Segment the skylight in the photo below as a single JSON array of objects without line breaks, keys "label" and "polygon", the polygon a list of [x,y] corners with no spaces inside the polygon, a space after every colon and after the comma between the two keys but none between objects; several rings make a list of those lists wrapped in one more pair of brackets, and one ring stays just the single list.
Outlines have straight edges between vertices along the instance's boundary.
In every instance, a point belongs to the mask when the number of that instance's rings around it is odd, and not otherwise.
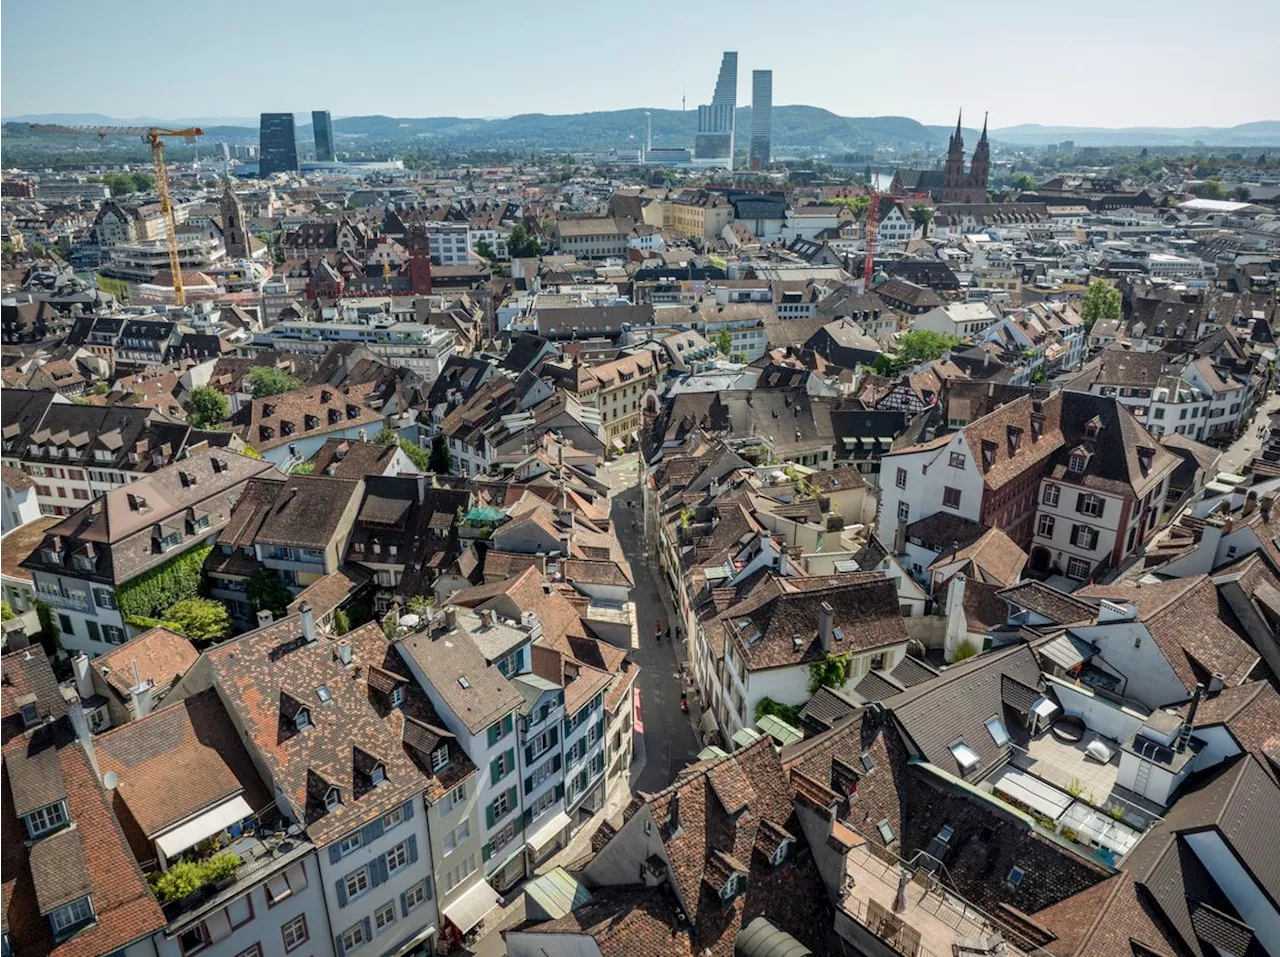
[{"label": "skylight", "polygon": [[997,746],[1003,747],[1009,743],[1010,739],[1009,735],[1001,719],[997,716],[993,716],[985,722],[986,727]]},{"label": "skylight", "polygon": [[978,754],[963,741],[958,741],[950,746],[950,750],[957,761],[963,773],[966,773],[974,768],[980,761]]},{"label": "skylight", "polygon": [[331,700],[331,694],[327,686],[322,684],[316,688],[316,694],[318,698],[322,703],[326,703]]}]

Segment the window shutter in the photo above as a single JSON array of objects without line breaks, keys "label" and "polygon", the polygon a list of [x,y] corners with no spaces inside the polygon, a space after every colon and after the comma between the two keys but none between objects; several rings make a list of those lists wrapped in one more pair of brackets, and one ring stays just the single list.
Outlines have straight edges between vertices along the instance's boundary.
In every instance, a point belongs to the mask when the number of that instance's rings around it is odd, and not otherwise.
[{"label": "window shutter", "polygon": [[558,754],[552,757],[552,773],[560,771],[562,764],[562,757]]},{"label": "window shutter", "polygon": [[515,748],[513,747],[506,752],[506,756],[505,765],[507,769],[514,769],[515,765]]},{"label": "window shutter", "polygon": [[342,935],[340,934],[335,937],[335,951],[338,957],[345,957],[345,952],[342,940]]},{"label": "window shutter", "polygon": [[405,821],[412,819],[414,812],[414,800],[411,799],[404,804],[402,812]]},{"label": "window shutter", "polygon": [[500,779],[500,758],[494,758],[491,762],[490,768],[491,774],[491,784],[496,784]]},{"label": "window shutter", "polygon": [[1106,500],[1099,497],[1097,500],[1097,508],[1096,517],[1100,518],[1103,516],[1105,508]]},{"label": "window shutter", "polygon": [[409,912],[407,901],[407,892],[402,892],[400,896],[400,903],[402,916],[407,916]]},{"label": "window shutter", "polygon": [[342,855],[341,849],[337,841],[329,846],[329,855],[331,864],[336,864],[341,859]]},{"label": "window shutter", "polygon": [[380,817],[366,825],[362,830],[362,837],[363,843],[367,846],[382,836],[383,830],[382,821]]},{"label": "window shutter", "polygon": [[495,823],[495,819],[493,805],[491,804],[486,806],[485,812],[486,814],[486,818],[487,828],[492,829]]},{"label": "window shutter", "polygon": [[428,900],[433,899],[433,882],[432,877],[429,873],[424,880],[424,886],[425,896]]},{"label": "window shutter", "polygon": [[604,722],[602,718],[596,721],[596,734],[597,740],[603,740],[604,734]]},{"label": "window shutter", "polygon": [[533,760],[533,748],[531,744],[525,746],[524,752],[525,754],[525,762],[526,766],[531,764]]},{"label": "window shutter", "polygon": [[495,724],[488,729],[488,743],[490,747],[496,744],[499,736],[499,726]]},{"label": "window shutter", "polygon": [[387,860],[387,855],[383,853],[376,861],[377,869],[380,875],[380,882],[385,883],[389,878],[389,868]]},{"label": "window shutter", "polygon": [[563,783],[561,783],[556,785],[555,792],[556,790],[556,800],[559,801],[563,799],[564,793],[564,787]]},{"label": "window shutter", "polygon": [[552,746],[557,745],[559,738],[559,731],[558,727],[553,725],[549,730],[550,741]]},{"label": "window shutter", "polygon": [[532,813],[531,809],[525,809],[521,817],[522,825],[526,830],[532,819]]},{"label": "window shutter", "polygon": [[1080,527],[1079,525],[1073,525],[1070,536],[1070,542],[1073,546],[1077,546]]},{"label": "window shutter", "polygon": [[519,806],[518,789],[514,787],[509,788],[507,793],[508,805],[513,809]]},{"label": "window shutter", "polygon": [[533,788],[533,783],[532,776],[527,776],[524,781],[524,787],[526,795],[532,792]]},{"label": "window shutter", "polygon": [[1085,495],[1082,493],[1078,493],[1077,500],[1076,511],[1079,513],[1083,513],[1084,509],[1084,505]]},{"label": "window shutter", "polygon": [[369,917],[365,917],[363,921],[364,929],[364,937],[366,941],[372,940],[371,922]]},{"label": "window shutter", "polygon": [[504,717],[502,725],[502,736],[505,736],[513,731],[513,716],[509,714]]},{"label": "window shutter", "polygon": [[482,861],[486,862],[492,857],[492,847],[491,843],[486,843],[482,849]]},{"label": "window shutter", "polygon": [[345,879],[339,879],[336,883],[336,894],[340,909],[341,908],[346,906],[348,902],[347,895],[345,889]]},{"label": "window shutter", "polygon": [[385,855],[381,855],[367,865],[370,885],[375,888],[385,880]]},{"label": "window shutter", "polygon": [[407,840],[407,860],[408,864],[414,864],[417,860],[416,835],[410,835]]}]

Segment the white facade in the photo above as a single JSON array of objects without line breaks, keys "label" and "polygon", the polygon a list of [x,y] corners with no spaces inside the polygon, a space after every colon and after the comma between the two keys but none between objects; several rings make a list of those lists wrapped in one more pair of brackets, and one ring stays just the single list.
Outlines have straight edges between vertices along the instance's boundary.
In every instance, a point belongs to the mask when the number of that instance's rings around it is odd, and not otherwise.
[{"label": "white facade", "polygon": [[997,321],[998,315],[986,303],[956,303],[941,307],[937,307],[913,318],[911,322],[912,328],[933,331],[960,339],[981,334]]},{"label": "white facade", "polygon": [[416,796],[333,841],[319,852],[320,872],[336,952],[341,957],[356,954],[379,955],[397,951],[413,942],[426,943],[435,935],[438,924],[431,854],[421,796]]},{"label": "white facade", "polygon": [[473,247],[470,226],[465,223],[427,223],[426,232],[430,241],[430,256],[433,264],[448,266],[468,265],[470,261],[470,252]]},{"label": "white facade", "polygon": [[2,520],[0,527],[0,534],[5,534],[18,527],[41,516],[42,512],[39,503],[35,485],[27,485],[23,487],[16,487],[4,482],[3,487]]},{"label": "white facade", "polygon": [[320,322],[292,321],[277,323],[268,330],[254,335],[255,344],[269,345],[278,350],[322,356],[335,344],[361,344],[393,367],[413,369],[429,382],[438,377],[443,366],[456,351],[456,337],[454,331],[414,322],[400,322],[389,319],[383,322]]}]

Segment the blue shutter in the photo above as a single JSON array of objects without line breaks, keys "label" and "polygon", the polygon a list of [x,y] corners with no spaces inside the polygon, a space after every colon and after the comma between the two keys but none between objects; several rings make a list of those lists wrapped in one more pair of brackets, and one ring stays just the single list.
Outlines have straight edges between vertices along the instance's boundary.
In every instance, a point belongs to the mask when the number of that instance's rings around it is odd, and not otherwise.
[{"label": "blue shutter", "polygon": [[347,895],[345,889],[345,879],[339,879],[336,883],[336,894],[339,906],[341,908],[346,906],[348,901]]},{"label": "blue shutter", "polygon": [[385,854],[373,860],[367,865],[370,884],[372,887],[376,887],[385,880]]},{"label": "blue shutter", "polygon": [[525,746],[524,751],[526,768],[533,763],[533,751],[532,744],[530,744]]},{"label": "blue shutter", "polygon": [[335,937],[335,951],[338,957],[344,957],[345,953],[342,940],[342,935],[340,934]]},{"label": "blue shutter", "polygon": [[604,723],[602,718],[596,722],[596,734],[597,740],[603,740],[604,734]]},{"label": "blue shutter", "polygon": [[432,877],[429,873],[424,880],[424,886],[425,896],[428,900],[433,899],[433,882]]},{"label": "blue shutter", "polygon": [[404,804],[402,813],[405,821],[409,820],[413,818],[415,801],[411,799]]},{"label": "blue shutter", "polygon": [[362,828],[362,842],[367,846],[375,841],[382,836],[383,830],[382,819],[379,817]]},{"label": "blue shutter", "polygon": [[366,941],[372,940],[371,922],[369,916],[363,919],[364,931],[364,937]]},{"label": "blue shutter", "polygon": [[380,877],[380,883],[385,883],[389,878],[389,869],[387,861],[387,855],[383,854],[375,861]]},{"label": "blue shutter", "polygon": [[407,892],[402,892],[400,896],[400,903],[402,916],[407,916],[409,912],[407,901]]},{"label": "blue shutter", "polygon": [[417,860],[416,835],[410,835],[407,840],[407,860],[408,864],[414,864]]},{"label": "blue shutter", "polygon": [[335,864],[342,858],[342,852],[338,842],[335,842],[329,846],[329,855],[331,864]]}]

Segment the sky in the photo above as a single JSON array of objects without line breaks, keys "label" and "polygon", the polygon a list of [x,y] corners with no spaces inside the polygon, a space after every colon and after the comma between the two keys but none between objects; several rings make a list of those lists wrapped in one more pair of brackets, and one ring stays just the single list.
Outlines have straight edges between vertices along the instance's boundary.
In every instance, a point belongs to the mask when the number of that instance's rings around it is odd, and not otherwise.
[{"label": "sky", "polygon": [[117,117],[251,117],[263,111],[329,110],[335,115],[500,117],[529,112],[568,113],[640,107],[678,109],[684,92],[690,109],[710,100],[722,49],[739,51],[739,104],[749,103],[751,69],[773,69],[775,105],[805,103],[848,116],[900,115],[935,124],[952,124],[960,106],[974,124],[989,110],[993,129],[1025,123],[1084,126],[1223,126],[1280,118],[1280,1],[1236,0],[1222,9],[1186,0],[1083,0],[1069,4],[1000,0],[917,0],[909,6],[817,1],[792,5],[775,0],[626,4],[556,0],[550,3],[492,0],[479,4],[421,0],[319,0],[232,5],[146,0],[5,0],[0,11],[0,116],[91,111]]}]

